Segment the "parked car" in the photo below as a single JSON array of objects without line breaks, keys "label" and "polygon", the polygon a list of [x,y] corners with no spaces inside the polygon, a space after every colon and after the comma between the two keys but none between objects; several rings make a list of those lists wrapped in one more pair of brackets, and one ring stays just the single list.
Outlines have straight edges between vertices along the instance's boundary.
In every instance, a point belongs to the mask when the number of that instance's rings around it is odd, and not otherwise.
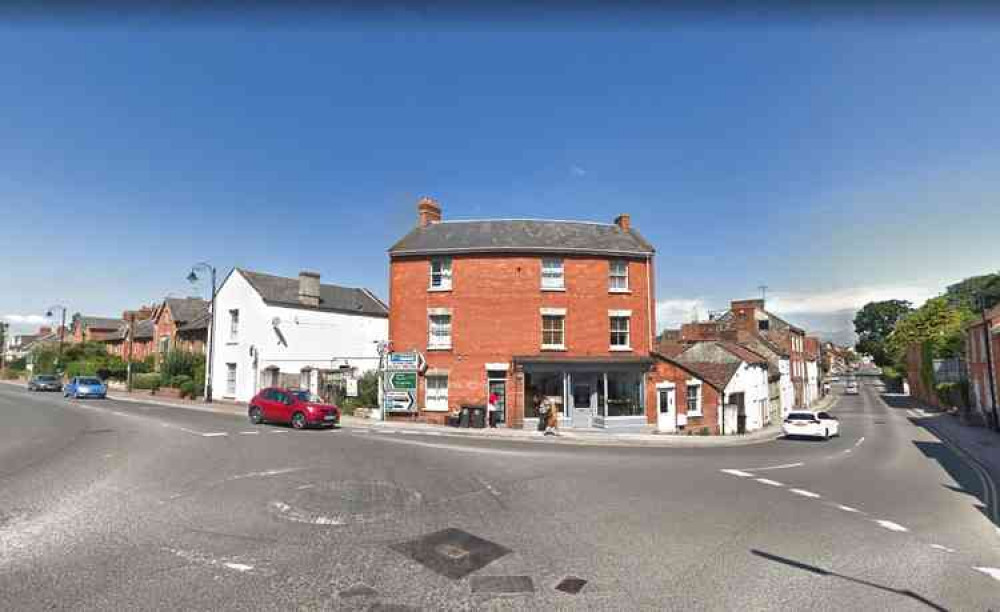
[{"label": "parked car", "polygon": [[846,385],[845,389],[845,393],[851,395],[859,395],[859,386],[857,381],[849,381]]},{"label": "parked car", "polygon": [[89,397],[93,398],[106,399],[107,387],[99,378],[93,377],[74,377],[64,386],[63,391],[64,397],[72,397],[77,399]]},{"label": "parked car", "polygon": [[30,378],[27,385],[28,391],[60,391],[62,387],[60,378],[54,375],[37,375]]},{"label": "parked car", "polygon": [[256,425],[269,422],[289,424],[296,429],[302,429],[311,426],[332,427],[339,424],[341,415],[340,409],[334,405],[324,403],[320,398],[306,390],[275,388],[265,388],[253,397],[249,403],[248,414],[250,421]]},{"label": "parked car", "polygon": [[789,414],[785,419],[782,426],[782,431],[786,437],[816,437],[824,439],[840,435],[839,422],[835,417],[826,412],[798,411]]}]

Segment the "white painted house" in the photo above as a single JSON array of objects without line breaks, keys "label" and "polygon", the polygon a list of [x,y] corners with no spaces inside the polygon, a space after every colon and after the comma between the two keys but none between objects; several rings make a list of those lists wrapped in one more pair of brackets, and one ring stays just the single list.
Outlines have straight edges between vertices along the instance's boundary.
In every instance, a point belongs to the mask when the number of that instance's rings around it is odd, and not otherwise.
[{"label": "white painted house", "polygon": [[388,307],[369,290],[321,284],[319,274],[303,271],[296,280],[237,268],[229,274],[218,289],[214,317],[216,338],[212,338],[214,354],[211,381],[213,397],[247,402],[259,389],[271,386],[308,388],[315,393],[326,396],[336,388],[351,388],[354,381],[365,372],[377,368],[379,359],[377,344],[388,337]]},{"label": "white painted house", "polygon": [[820,396],[819,383],[820,385],[818,362],[814,359],[809,359],[805,362],[806,368],[806,377],[804,391],[805,407],[809,407],[819,400]]},{"label": "white painted house", "polygon": [[712,380],[717,388],[721,388],[724,408],[721,420],[722,434],[738,434],[741,427],[744,433],[761,429],[767,424],[770,405],[768,358],[739,344],[721,341],[704,341],[692,344],[676,357],[677,361],[687,366],[707,379]]}]

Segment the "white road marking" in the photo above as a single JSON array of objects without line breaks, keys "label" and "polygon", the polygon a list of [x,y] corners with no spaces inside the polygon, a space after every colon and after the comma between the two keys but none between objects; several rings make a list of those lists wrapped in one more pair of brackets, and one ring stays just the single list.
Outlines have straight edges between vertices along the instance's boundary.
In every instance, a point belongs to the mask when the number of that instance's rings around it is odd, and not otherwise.
[{"label": "white road marking", "polygon": [[897,523],[887,520],[875,519],[874,522],[886,529],[896,532],[908,532],[909,529]]},{"label": "white road marking", "polygon": [[986,567],[974,567],[975,570],[981,572],[990,576],[996,580],[1000,581],[1000,568]]},{"label": "white road marking", "polygon": [[785,486],[782,483],[772,480],[764,478],[757,478],[756,481],[765,484],[772,486],[779,487]]},{"label": "white road marking", "polygon": [[820,498],[820,495],[806,490],[798,489],[790,489],[790,492],[794,493],[794,494],[809,498]]},{"label": "white road marking", "polygon": [[223,564],[227,568],[242,572],[245,572],[253,569],[254,566],[245,564],[227,562]]},{"label": "white road marking", "polygon": [[306,468],[298,467],[291,467],[289,468],[275,469],[263,471],[244,473],[226,478],[226,481],[230,481],[258,477],[265,477],[279,475],[299,471]]},{"label": "white road marking", "polygon": [[478,477],[476,478],[494,497],[500,497],[501,494],[493,487],[492,487],[490,483],[483,479]]},{"label": "white road marking", "polygon": [[859,446],[865,441],[865,437],[863,435],[862,437],[858,439],[858,440],[854,445],[855,448]]},{"label": "white road marking", "polygon": [[840,510],[852,513],[861,513],[860,510],[852,507],[840,504],[834,504],[834,506]]},{"label": "white road marking", "polygon": [[199,552],[170,548],[163,549],[187,561],[212,566],[219,567],[219,566],[241,572],[246,572],[255,569],[253,565],[215,559]]},{"label": "white road marking", "polygon": [[208,433],[204,433],[200,434],[202,437],[223,437],[228,436],[228,433],[224,432],[212,432]]},{"label": "white road marking", "polygon": [[270,430],[270,433],[276,434],[280,434],[287,433],[285,430],[281,430],[275,429],[274,430]]},{"label": "white road marking", "polygon": [[931,548],[938,550],[944,551],[950,553],[954,553],[957,551],[956,550],[942,545],[936,544],[930,544]]},{"label": "white road marking", "polygon": [[344,520],[334,517],[330,517],[321,515],[315,516],[300,511],[281,501],[273,501],[270,505],[279,512],[282,517],[295,522],[319,525],[325,525],[338,526],[346,524]]},{"label": "white road marking", "polygon": [[242,431],[241,430],[240,435],[259,435],[260,431]]},{"label": "white road marking", "polygon": [[754,475],[750,473],[745,471],[736,469],[721,469],[720,471],[724,473],[741,477],[750,477]]}]

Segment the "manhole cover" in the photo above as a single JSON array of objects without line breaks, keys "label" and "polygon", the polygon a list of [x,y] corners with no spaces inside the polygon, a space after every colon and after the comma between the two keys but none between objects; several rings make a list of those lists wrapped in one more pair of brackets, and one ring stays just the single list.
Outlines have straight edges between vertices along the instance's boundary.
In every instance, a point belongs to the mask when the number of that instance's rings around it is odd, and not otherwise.
[{"label": "manhole cover", "polygon": [[422,502],[420,493],[391,483],[375,481],[338,481],[298,489],[286,500],[270,501],[269,510],[280,518],[291,521],[319,525],[337,526],[352,523],[370,523],[389,518]]},{"label": "manhole cover", "polygon": [[510,553],[509,549],[455,528],[449,528],[408,541],[392,545],[390,548],[410,558],[431,570],[452,579],[459,579]]},{"label": "manhole cover", "polygon": [[587,581],[583,579],[575,577],[567,577],[562,580],[555,588],[560,591],[574,595],[579,593],[587,583]]},{"label": "manhole cover", "polygon": [[470,583],[472,593],[510,594],[515,593],[526,593],[534,592],[534,587],[532,579],[528,576],[472,576]]}]

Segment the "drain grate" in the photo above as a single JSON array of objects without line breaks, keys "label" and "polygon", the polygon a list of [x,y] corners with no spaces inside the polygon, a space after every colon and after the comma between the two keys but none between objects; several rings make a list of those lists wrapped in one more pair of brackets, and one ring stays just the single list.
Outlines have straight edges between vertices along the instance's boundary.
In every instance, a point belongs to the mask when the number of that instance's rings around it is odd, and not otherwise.
[{"label": "drain grate", "polygon": [[557,590],[574,595],[579,593],[587,583],[587,581],[583,579],[575,577],[565,577],[555,588]]},{"label": "drain grate", "polygon": [[480,569],[511,552],[511,550],[458,529],[449,528],[408,541],[392,545],[390,548],[410,558],[436,573],[456,580]]},{"label": "drain grate", "polygon": [[527,576],[475,576],[471,578],[471,592],[476,593],[510,594],[517,593],[529,593],[534,592],[534,586],[531,577]]}]

